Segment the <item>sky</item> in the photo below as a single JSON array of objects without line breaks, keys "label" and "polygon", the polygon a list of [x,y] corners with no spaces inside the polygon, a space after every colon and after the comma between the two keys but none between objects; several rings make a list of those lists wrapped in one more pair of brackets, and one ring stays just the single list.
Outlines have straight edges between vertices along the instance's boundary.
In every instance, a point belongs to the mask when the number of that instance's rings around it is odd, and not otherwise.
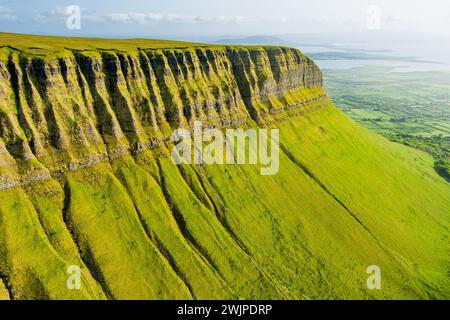
[{"label": "sky", "polygon": [[[362,32],[374,30],[393,32],[450,33],[450,0],[444,0],[313,0],[228,0],[224,1],[210,0],[78,0],[63,1],[46,0],[0,0],[0,31],[7,32],[60,35],[89,36],[170,38],[179,39],[187,38],[264,35],[339,32]],[[76,14],[76,8],[80,9],[80,25],[71,13]],[[72,11],[66,12],[70,5]]]}]

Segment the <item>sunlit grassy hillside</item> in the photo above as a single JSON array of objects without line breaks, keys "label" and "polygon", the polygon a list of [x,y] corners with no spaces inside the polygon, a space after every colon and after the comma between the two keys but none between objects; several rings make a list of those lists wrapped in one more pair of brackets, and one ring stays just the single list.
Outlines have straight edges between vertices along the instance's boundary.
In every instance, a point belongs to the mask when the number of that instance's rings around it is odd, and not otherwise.
[{"label": "sunlit grassy hillside", "polygon": [[[32,185],[24,190],[16,189],[1,192],[2,254],[7,254],[10,276],[16,298],[180,298],[296,298],[449,298],[449,237],[450,187],[432,170],[432,159],[424,154],[389,142],[355,125],[330,105],[305,117],[293,119],[281,124],[283,149],[279,175],[260,177],[258,167],[249,166],[176,166],[167,158],[155,159],[155,164],[147,165],[129,158],[67,175],[66,196],[64,204],[64,191],[53,181]],[[83,265],[85,275],[81,292],[68,291],[65,286],[66,268],[70,264]],[[382,290],[368,290],[366,268],[373,264],[382,267]]]},{"label": "sunlit grassy hillside", "polygon": [[[439,299],[450,298],[450,185],[433,170],[433,160],[429,155],[391,142],[357,125],[336,108],[323,93],[320,71],[314,63],[296,50],[283,48],[219,48],[175,49],[158,52],[133,48],[128,54],[93,47],[120,47],[120,41],[86,40],[90,53],[80,54],[72,49],[56,60],[47,52],[44,59],[33,53],[19,53],[7,47],[0,63],[0,235],[0,299]],[[172,145],[167,134],[181,126],[189,128],[196,119],[222,129],[233,127],[247,128],[267,127],[280,129],[280,169],[274,176],[261,176],[259,165],[175,165],[169,156]],[[367,286],[367,267],[372,265],[381,267],[381,290],[370,290]],[[69,265],[81,267],[81,290],[70,290],[67,285]],[[36,38],[36,47],[43,47],[60,39]],[[24,38],[7,35],[0,43],[23,42]],[[123,41],[125,46],[135,46],[135,40]]]}]

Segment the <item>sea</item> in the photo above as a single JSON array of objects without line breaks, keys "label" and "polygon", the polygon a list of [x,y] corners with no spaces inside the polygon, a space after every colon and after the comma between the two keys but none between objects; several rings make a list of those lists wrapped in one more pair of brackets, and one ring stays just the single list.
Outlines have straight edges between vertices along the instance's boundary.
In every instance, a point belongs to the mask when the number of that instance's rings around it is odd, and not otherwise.
[{"label": "sea", "polygon": [[[306,44],[298,47],[304,54],[329,53],[335,53],[351,54],[357,58],[349,59],[344,59],[338,54],[336,58],[330,59],[314,59],[317,64],[323,69],[347,69],[356,67],[371,66],[375,66],[392,67],[395,71],[402,72],[429,71],[443,71],[450,72],[450,43],[437,43],[415,44],[398,43],[400,44],[390,43],[354,43],[349,42],[347,43]],[[394,58],[402,61],[392,61]],[[376,56],[376,59],[369,59]],[[362,58],[358,58],[359,54]]]}]

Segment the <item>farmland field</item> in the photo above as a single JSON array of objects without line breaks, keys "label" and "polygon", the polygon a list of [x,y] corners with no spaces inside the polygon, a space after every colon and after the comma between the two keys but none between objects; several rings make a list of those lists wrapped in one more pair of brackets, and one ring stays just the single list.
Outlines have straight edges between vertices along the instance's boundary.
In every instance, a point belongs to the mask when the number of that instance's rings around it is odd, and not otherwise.
[{"label": "farmland field", "polygon": [[347,69],[329,69],[324,71],[325,79],[325,85],[334,103],[355,121],[372,130],[392,140],[424,151],[433,155],[436,160],[435,168],[444,178],[449,179],[450,120],[450,72],[438,72],[434,71],[422,72],[396,72],[393,68],[376,66],[378,67],[362,67]]}]

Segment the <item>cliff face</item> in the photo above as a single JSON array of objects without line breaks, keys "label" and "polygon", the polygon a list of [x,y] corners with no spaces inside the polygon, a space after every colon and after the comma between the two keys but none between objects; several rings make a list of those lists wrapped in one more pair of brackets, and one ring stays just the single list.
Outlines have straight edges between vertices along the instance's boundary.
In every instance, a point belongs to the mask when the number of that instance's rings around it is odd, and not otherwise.
[{"label": "cliff face", "polygon": [[[320,69],[297,50],[284,48],[218,47],[138,39],[132,40],[80,39],[0,34],[0,94],[0,299],[305,299],[448,298],[450,294],[448,239],[450,227],[450,187],[434,172],[432,159],[421,153],[391,143],[357,126],[336,109],[324,95]],[[191,128],[195,120],[201,120],[205,127],[276,127],[280,129],[279,172],[273,176],[261,176],[257,165],[175,165],[168,155],[170,134],[179,127]],[[382,290],[367,290],[367,268],[377,264],[382,270]],[[79,269],[81,290],[69,290],[67,280],[74,267]]]},{"label": "cliff face", "polygon": [[[192,127],[194,120],[200,120],[207,127],[229,127],[247,124],[252,121],[265,126],[295,111],[300,112],[323,98],[321,72],[313,62],[295,49],[279,48],[200,47],[196,48],[147,50],[141,49],[127,51],[105,50],[68,50],[56,55],[42,56],[26,53],[6,46],[0,53],[0,161],[0,190],[14,185],[20,180],[40,179],[54,172],[74,169],[128,153],[135,154],[162,144],[166,141],[172,130],[181,127]],[[18,175],[13,171],[18,160]]]}]

